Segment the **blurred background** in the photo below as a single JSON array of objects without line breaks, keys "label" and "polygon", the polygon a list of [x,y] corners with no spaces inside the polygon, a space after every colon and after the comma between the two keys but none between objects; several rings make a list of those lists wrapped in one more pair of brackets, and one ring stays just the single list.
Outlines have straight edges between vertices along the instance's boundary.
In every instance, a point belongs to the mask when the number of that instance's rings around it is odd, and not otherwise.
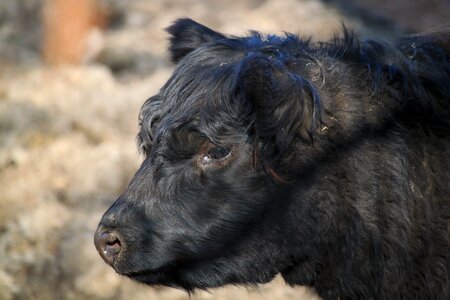
[{"label": "blurred background", "polygon": [[[314,40],[324,40],[338,32],[342,22],[364,37],[391,39],[399,35],[438,28],[450,21],[450,0],[249,0],[210,1],[188,0],[0,0],[0,299],[190,299],[184,292],[162,287],[148,288],[120,277],[100,259],[93,245],[93,233],[101,216],[125,187],[142,160],[135,145],[138,112],[144,100],[157,92],[173,69],[166,52],[167,35],[163,29],[179,17],[188,17],[227,34],[242,35],[252,29],[267,33],[294,32],[306,37],[312,35]],[[289,288],[278,277],[274,282],[257,288],[227,287],[194,294],[191,299],[318,299],[312,291],[302,287]]]}]

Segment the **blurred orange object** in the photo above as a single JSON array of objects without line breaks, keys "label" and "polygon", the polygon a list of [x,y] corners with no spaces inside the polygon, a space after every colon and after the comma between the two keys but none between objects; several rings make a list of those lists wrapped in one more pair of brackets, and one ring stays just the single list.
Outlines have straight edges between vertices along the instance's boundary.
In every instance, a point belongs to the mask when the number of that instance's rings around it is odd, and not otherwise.
[{"label": "blurred orange object", "polygon": [[43,11],[43,16],[44,38],[42,48],[44,60],[50,65],[73,64],[79,64],[85,62],[88,49],[88,38],[94,28],[104,28],[106,21],[106,15],[104,10],[98,0],[45,0]]}]

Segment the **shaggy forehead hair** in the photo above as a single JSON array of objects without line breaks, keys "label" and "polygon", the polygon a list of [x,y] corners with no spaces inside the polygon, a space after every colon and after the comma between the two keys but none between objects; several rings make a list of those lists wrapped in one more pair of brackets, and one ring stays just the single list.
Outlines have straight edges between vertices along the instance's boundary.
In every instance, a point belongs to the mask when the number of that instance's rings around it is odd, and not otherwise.
[{"label": "shaggy forehead hair", "polygon": [[[325,43],[313,44],[292,34],[286,34],[282,37],[271,35],[265,36],[255,31],[245,38],[218,36],[216,40],[208,42],[187,54],[184,59],[179,59],[186,54],[171,44],[172,59],[179,62],[172,76],[157,95],[146,101],[142,108],[139,119],[140,129],[137,141],[145,154],[151,146],[168,132],[187,123],[217,144],[234,144],[238,135],[252,137],[257,130],[258,140],[249,141],[255,144],[264,142],[266,149],[258,149],[269,157],[284,152],[295,137],[311,143],[320,123],[326,123],[323,113],[329,113],[320,101],[319,90],[331,90],[338,86],[366,84],[374,95],[387,93],[396,104],[389,104],[400,110],[407,109],[415,118],[426,119],[426,123],[440,124],[444,128],[449,125],[446,100],[450,90],[450,62],[442,49],[424,44],[420,46],[414,38],[402,40],[394,46],[372,40],[360,41],[344,27],[342,36]],[[356,68],[364,76],[369,76],[363,83],[342,82],[340,77],[328,73],[343,66],[342,62],[351,62],[350,68]],[[254,90],[263,91],[270,96],[253,95]],[[294,129],[305,134],[294,134]],[[326,81],[326,76],[332,76],[331,80]],[[285,95],[294,93],[295,97]],[[317,86],[311,81],[318,81]],[[257,103],[251,98],[258,98]],[[294,106],[291,100],[297,101]]]},{"label": "shaggy forehead hair", "polygon": [[[266,71],[288,70],[290,61],[295,59],[297,65],[300,54],[307,60],[317,62],[311,55],[306,53],[309,42],[300,39],[296,36],[287,33],[285,37],[265,36],[253,31],[251,36],[242,38],[227,38],[203,46],[189,53],[187,58],[179,62],[172,76],[157,95],[147,100],[142,107],[139,119],[141,130],[138,136],[138,143],[144,152],[162,136],[169,131],[189,122],[193,122],[198,130],[213,141],[219,144],[232,144],[236,139],[236,135],[249,133],[254,122],[255,103],[249,100],[252,88],[250,78],[255,76],[264,77]],[[314,108],[311,123],[306,125],[311,134],[317,126],[321,110],[318,93],[312,84],[304,78],[296,74],[290,74],[299,91],[305,100],[311,99]],[[281,99],[283,91],[293,90],[282,85],[285,83],[270,77],[271,81],[270,87],[278,93]],[[287,113],[281,109],[276,109],[287,103],[279,103],[273,102],[268,104],[270,113]],[[291,53],[293,49],[305,51],[298,53]],[[287,114],[283,116],[286,121],[291,119]],[[267,67],[267,70],[256,69],[262,66]],[[276,124],[280,127],[286,127],[286,124]]]}]

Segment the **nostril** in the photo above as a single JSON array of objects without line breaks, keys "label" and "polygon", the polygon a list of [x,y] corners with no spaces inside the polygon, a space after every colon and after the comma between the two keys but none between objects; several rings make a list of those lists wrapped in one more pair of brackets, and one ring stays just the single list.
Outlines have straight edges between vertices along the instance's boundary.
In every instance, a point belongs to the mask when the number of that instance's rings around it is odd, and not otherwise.
[{"label": "nostril", "polygon": [[116,256],[120,253],[121,249],[121,245],[120,241],[116,238],[114,240],[107,242],[104,250],[103,250],[105,255],[112,256]]},{"label": "nostril", "polygon": [[107,263],[111,265],[119,254],[122,248],[122,244],[117,235],[113,233],[109,232],[98,232],[95,236],[94,242],[97,249],[100,255],[104,260]]}]

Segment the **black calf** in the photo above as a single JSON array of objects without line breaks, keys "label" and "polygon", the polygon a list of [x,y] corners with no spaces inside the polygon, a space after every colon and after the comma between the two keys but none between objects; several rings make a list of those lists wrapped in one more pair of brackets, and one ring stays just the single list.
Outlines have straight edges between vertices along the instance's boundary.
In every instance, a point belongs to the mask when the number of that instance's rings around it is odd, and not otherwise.
[{"label": "black calf", "polygon": [[224,36],[188,19],[183,19],[168,28],[172,60],[178,64],[172,76],[159,93],[144,104],[140,117],[139,145],[146,158],[127,189],[101,219],[95,241],[100,254],[116,271],[140,282],[180,287],[189,290],[230,284],[254,284],[269,282],[279,272],[288,283],[312,286],[325,299],[450,299],[450,189],[448,169],[450,165],[450,40],[448,32],[408,38],[393,45],[372,41],[361,42],[345,29],[343,37],[315,45],[290,34],[282,37],[254,33],[242,38]]}]

